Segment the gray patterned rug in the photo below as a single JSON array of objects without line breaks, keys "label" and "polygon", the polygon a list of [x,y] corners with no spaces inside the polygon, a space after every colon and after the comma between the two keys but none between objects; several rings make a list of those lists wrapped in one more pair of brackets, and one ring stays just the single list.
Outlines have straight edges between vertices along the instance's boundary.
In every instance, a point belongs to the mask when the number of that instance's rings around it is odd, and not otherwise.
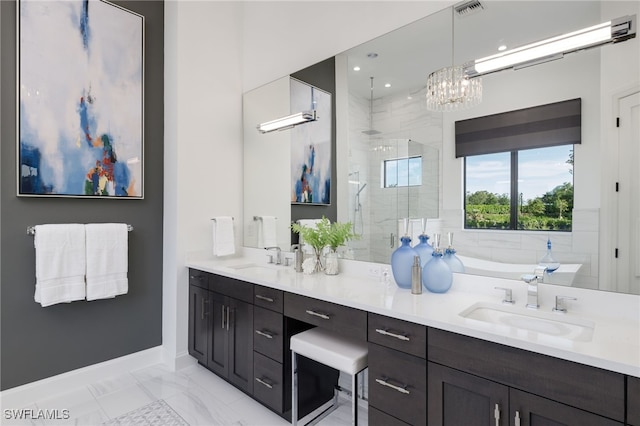
[{"label": "gray patterned rug", "polygon": [[189,426],[189,424],[163,400],[156,400],[156,401],[104,423],[103,426],[125,426],[134,425],[157,426]]}]

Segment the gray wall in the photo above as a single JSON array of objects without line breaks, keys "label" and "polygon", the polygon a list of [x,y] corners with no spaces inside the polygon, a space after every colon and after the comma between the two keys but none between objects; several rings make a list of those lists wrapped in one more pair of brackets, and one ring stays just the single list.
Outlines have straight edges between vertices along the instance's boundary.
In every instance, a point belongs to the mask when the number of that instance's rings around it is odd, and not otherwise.
[{"label": "gray wall", "polygon": [[[36,198],[20,198],[16,196],[16,47],[16,1],[0,1],[1,61],[1,168],[0,221],[1,225],[0,340],[0,389],[6,389],[160,345],[162,341],[162,301],[163,133],[164,3],[160,1],[114,1],[122,6],[145,16],[146,51],[145,80],[145,103],[144,200]],[[32,236],[26,236],[26,226],[47,223],[124,222],[135,226],[129,237],[129,293],[109,300],[80,301],[43,308],[34,302],[35,276],[35,256]]]},{"label": "gray wall", "polygon": [[[335,58],[333,57],[291,74],[292,77],[328,92],[332,95],[332,116],[331,149],[332,153],[331,162],[331,182],[330,205],[315,205],[291,204],[291,221],[295,222],[300,219],[316,219],[325,216],[332,222],[337,221],[337,204],[336,189],[337,185],[336,148],[336,125],[335,72]],[[292,233],[292,243],[297,243],[298,239],[298,235]]]}]

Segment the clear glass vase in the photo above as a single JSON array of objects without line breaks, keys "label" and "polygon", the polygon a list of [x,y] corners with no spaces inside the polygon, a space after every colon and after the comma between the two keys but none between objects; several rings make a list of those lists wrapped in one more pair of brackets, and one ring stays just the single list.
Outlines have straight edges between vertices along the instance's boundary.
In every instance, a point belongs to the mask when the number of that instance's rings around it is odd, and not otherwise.
[{"label": "clear glass vase", "polygon": [[405,235],[406,236],[401,237],[401,246],[396,249],[392,254],[391,259],[391,267],[395,282],[401,288],[410,289],[411,285],[412,267],[414,259],[414,256],[419,255],[417,251],[410,246],[411,238]]},{"label": "clear glass vase", "polygon": [[338,255],[336,251],[330,250],[325,256],[324,271],[326,275],[337,275],[339,272],[339,266]]},{"label": "clear glass vase", "polygon": [[431,260],[424,266],[422,274],[423,286],[429,291],[435,293],[446,293],[451,287],[453,278],[451,269],[444,261],[442,252],[439,250],[434,250]]},{"label": "clear glass vase", "polygon": [[560,267],[560,263],[555,260],[552,253],[551,248],[551,242],[548,237],[547,245],[547,249],[546,253],[543,257],[539,262],[539,265],[546,267],[546,272],[550,275],[556,270]]}]

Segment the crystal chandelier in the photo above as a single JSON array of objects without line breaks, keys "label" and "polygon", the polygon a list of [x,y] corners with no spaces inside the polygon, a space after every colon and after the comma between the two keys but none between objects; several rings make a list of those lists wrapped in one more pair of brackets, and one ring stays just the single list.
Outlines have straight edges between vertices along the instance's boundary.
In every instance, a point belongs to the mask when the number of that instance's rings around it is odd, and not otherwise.
[{"label": "crystal chandelier", "polygon": [[470,78],[465,72],[463,66],[456,66],[454,61],[455,39],[455,28],[454,11],[452,6],[451,11],[451,26],[452,30],[451,47],[451,56],[452,66],[442,68],[431,73],[427,79],[427,109],[432,111],[445,112],[460,110],[479,104],[482,99],[482,82],[480,78]]},{"label": "crystal chandelier", "polygon": [[462,66],[453,66],[440,69],[431,73],[427,79],[427,108],[432,111],[446,112],[459,110],[474,106],[478,104],[482,101],[482,82],[480,77],[474,78],[470,78],[466,75]]}]

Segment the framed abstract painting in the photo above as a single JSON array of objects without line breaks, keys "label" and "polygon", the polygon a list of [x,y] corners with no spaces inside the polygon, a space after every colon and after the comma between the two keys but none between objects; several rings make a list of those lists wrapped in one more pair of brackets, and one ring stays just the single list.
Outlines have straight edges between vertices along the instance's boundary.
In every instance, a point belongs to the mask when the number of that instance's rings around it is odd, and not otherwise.
[{"label": "framed abstract painting", "polygon": [[291,129],[291,204],[322,205],[329,205],[331,197],[331,177],[332,149],[331,145],[332,129],[332,101],[331,94],[301,81],[291,78],[290,82],[291,114],[306,110],[316,110],[317,120],[299,125]]},{"label": "framed abstract painting", "polygon": [[17,13],[18,115],[17,124],[18,196],[38,196],[143,199],[144,107],[144,17],[107,1],[97,0],[42,1],[32,0],[19,0]]}]

